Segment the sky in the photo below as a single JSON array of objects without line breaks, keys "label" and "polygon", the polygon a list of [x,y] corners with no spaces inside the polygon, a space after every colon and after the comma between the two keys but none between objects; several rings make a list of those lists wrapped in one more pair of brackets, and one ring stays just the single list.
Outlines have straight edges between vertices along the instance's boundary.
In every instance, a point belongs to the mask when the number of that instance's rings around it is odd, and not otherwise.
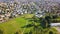
[{"label": "sky", "polygon": [[[15,0],[17,1],[41,1],[39,0]],[[4,2],[5,1],[5,2],[10,1],[14,1],[14,0],[0,0],[0,2]],[[59,2],[60,2],[60,0],[45,0],[48,1]]]}]

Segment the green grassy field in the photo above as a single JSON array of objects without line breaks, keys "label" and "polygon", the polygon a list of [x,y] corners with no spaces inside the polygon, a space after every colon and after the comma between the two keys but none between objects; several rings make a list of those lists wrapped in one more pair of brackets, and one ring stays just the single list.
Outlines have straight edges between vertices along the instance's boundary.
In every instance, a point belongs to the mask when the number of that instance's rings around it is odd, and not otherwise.
[{"label": "green grassy field", "polygon": [[15,32],[19,32],[19,34],[24,34],[22,33],[27,32],[32,28],[25,28],[27,29],[23,28],[20,28],[23,26],[27,24],[31,23],[33,22],[29,22],[26,18],[30,18],[34,15],[30,14],[26,14],[21,16],[20,16],[16,18],[11,19],[6,22],[2,23],[0,23],[0,28],[3,32],[3,34],[14,34]]}]

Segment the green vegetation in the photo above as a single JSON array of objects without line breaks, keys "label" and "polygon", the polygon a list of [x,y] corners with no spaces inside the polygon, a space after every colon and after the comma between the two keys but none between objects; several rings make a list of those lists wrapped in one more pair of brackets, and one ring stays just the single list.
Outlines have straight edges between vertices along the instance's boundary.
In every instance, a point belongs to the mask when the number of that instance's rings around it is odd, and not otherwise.
[{"label": "green vegetation", "polygon": [[38,18],[34,16],[32,16],[34,17],[30,19],[32,20],[28,20],[32,22],[32,24],[25,25],[23,28],[25,28],[32,27],[31,31],[28,33],[25,34],[31,34],[29,33],[36,34],[50,34],[52,31],[52,34],[57,34],[57,30],[54,28],[53,27],[51,28],[49,24],[51,23],[50,20],[51,22],[51,17],[49,16],[45,16],[45,18],[41,17],[43,18]]},{"label": "green vegetation", "polygon": [[[10,19],[9,21],[2,23],[0,23],[0,28],[3,32],[3,34],[49,34],[51,30],[52,33],[53,31],[53,34],[56,34],[58,32],[54,29],[56,28],[47,28],[43,29],[41,25],[40,27],[40,22],[39,18],[36,17],[32,18],[33,16],[33,14],[25,14],[23,15],[22,15],[16,18]],[[38,21],[37,22],[37,20],[38,20]],[[26,25],[27,25],[27,26],[26,27]]]},{"label": "green vegetation", "polygon": [[[29,21],[25,19],[25,17],[28,18],[31,18],[32,15],[26,15],[25,13],[25,15],[15,18],[9,20],[9,21],[2,23],[0,23],[0,29],[4,31],[4,34],[13,34],[17,31],[21,33],[23,32],[21,31],[25,30],[20,28],[25,25],[26,25],[26,22],[30,23],[32,22],[27,22]],[[29,30],[28,28],[27,30]],[[29,17],[27,17],[27,16],[28,16]]]}]

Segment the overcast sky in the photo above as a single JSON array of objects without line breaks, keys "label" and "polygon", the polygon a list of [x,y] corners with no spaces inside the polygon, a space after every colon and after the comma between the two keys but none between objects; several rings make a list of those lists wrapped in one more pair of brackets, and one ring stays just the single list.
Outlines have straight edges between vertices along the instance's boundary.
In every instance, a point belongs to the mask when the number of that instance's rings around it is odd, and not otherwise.
[{"label": "overcast sky", "polygon": [[[0,0],[0,2],[4,2],[4,1],[7,2],[7,1],[14,1],[14,0]],[[47,1],[60,2],[60,0],[47,0]],[[28,1],[39,1],[39,0],[28,0]],[[27,1],[27,0],[18,0],[18,1]],[[17,1],[17,0],[16,0]]]}]

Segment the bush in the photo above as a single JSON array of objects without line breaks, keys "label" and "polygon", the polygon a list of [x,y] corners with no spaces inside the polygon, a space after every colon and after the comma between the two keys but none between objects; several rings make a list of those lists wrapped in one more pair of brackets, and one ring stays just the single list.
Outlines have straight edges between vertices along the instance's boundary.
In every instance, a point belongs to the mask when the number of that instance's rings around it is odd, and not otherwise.
[{"label": "bush", "polygon": [[3,34],[3,32],[4,31],[0,30],[0,34]]},{"label": "bush", "polygon": [[57,15],[53,15],[52,18],[55,19],[59,17]]},{"label": "bush", "polygon": [[17,31],[15,34],[19,34]]},{"label": "bush", "polygon": [[49,34],[53,34],[52,30],[51,32],[50,30]]}]

